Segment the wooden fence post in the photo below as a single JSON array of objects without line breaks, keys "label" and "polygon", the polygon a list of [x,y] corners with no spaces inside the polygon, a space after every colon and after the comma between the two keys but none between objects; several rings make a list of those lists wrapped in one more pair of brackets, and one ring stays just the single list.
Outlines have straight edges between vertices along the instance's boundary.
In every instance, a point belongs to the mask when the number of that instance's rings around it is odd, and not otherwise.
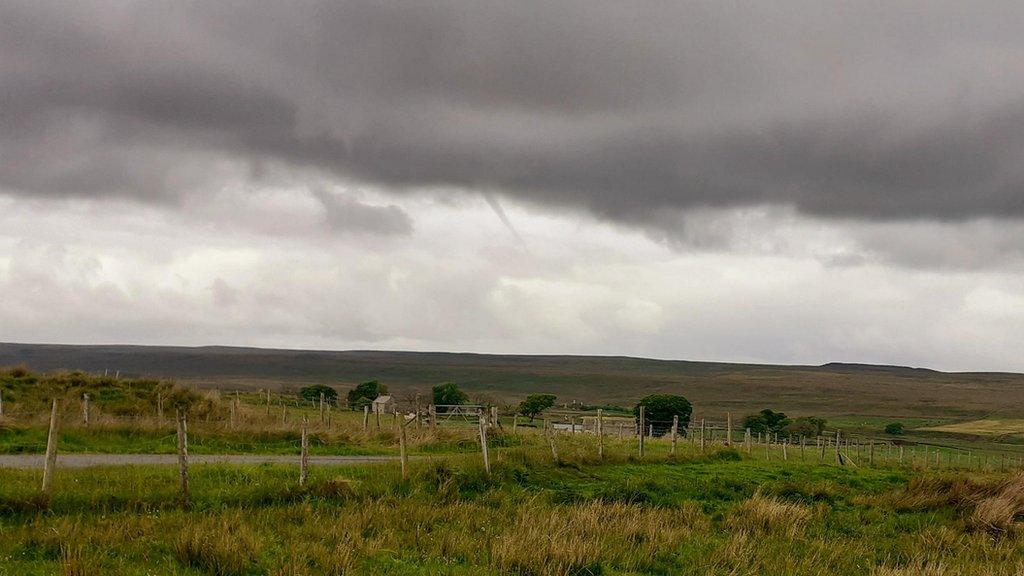
[{"label": "wooden fence post", "polygon": [[639,423],[638,427],[639,441],[639,445],[638,449],[640,458],[643,458],[644,454],[645,430],[645,407],[641,404],[639,412]]},{"label": "wooden fence post", "polygon": [[871,440],[869,446],[869,466],[874,466],[875,454],[875,444],[873,440]]},{"label": "wooden fence post", "polygon": [[788,438],[784,438],[782,442],[782,447],[783,459],[784,461],[788,461],[788,451],[787,453]]},{"label": "wooden fence post", "polygon": [[299,486],[304,487],[308,480],[309,463],[308,450],[308,418],[303,416],[301,433],[300,456],[300,467]]},{"label": "wooden fence post", "polygon": [[749,427],[745,429],[745,438],[746,450],[749,456],[752,452],[752,435],[751,430]]},{"label": "wooden fence post", "polygon": [[325,394],[322,392],[320,392],[319,397],[319,410],[320,422],[322,426],[326,423],[325,408]]},{"label": "wooden fence post", "polygon": [[703,452],[705,449],[705,438],[706,426],[705,419],[701,418],[700,435],[700,439],[699,437],[700,445],[700,450]]},{"label": "wooden fence post", "polygon": [[599,459],[603,459],[604,453],[604,445],[603,422],[603,410],[598,408],[597,413],[596,430],[598,441],[598,453]]},{"label": "wooden fence post", "polygon": [[163,409],[163,397],[162,392],[157,392],[157,413],[158,425],[162,426],[164,418]]},{"label": "wooden fence post", "polygon": [[732,425],[731,412],[727,412],[727,421],[725,435],[725,446],[730,447],[732,446]]},{"label": "wooden fence post", "polygon": [[190,507],[188,465],[187,440],[187,424],[186,413],[178,408],[176,411],[176,441],[177,447],[182,507]]},{"label": "wooden fence post", "polygon": [[676,450],[677,439],[678,425],[678,415],[673,415],[673,420],[671,432],[671,454],[675,456]]},{"label": "wooden fence post", "polygon": [[480,440],[485,471],[489,477],[491,474],[491,469],[489,457],[487,437],[487,425],[488,427],[487,417],[481,412],[478,422]]},{"label": "wooden fence post", "polygon": [[554,462],[557,464],[559,460],[553,436],[549,431],[548,422],[547,418],[543,422],[544,435],[548,441]]},{"label": "wooden fence post", "polygon": [[369,405],[364,406],[363,413],[363,429],[364,433],[368,431],[369,409]]},{"label": "wooden fence post", "polygon": [[518,414],[515,414],[513,418],[512,434],[515,435],[517,434],[518,418]]},{"label": "wooden fence post", "polygon": [[90,422],[90,396],[88,393],[84,393],[82,402],[83,418],[83,422],[85,426],[88,426]]},{"label": "wooden fence post", "polygon": [[841,453],[840,442],[841,438],[839,429],[835,434],[835,447],[836,461],[839,466],[843,464]]},{"label": "wooden fence post", "polygon": [[429,416],[431,431],[436,431],[437,419],[437,415],[436,406],[432,403],[429,408]]},{"label": "wooden fence post", "polygon": [[52,479],[56,462],[58,418],[58,401],[55,397],[52,402],[44,465],[42,484],[42,492],[44,497],[48,500],[51,495],[52,487]]},{"label": "wooden fence post", "polygon": [[236,399],[229,401],[229,425],[232,431],[235,427],[236,409],[237,401],[237,397]]},{"label": "wooden fence post", "polygon": [[281,415],[281,422],[282,426],[286,424],[287,420],[287,406],[282,402],[281,406],[282,410]]},{"label": "wooden fence post", "polygon": [[4,412],[3,397],[2,390],[0,390],[0,418],[1,420],[4,416]]},{"label": "wooden fence post", "polygon": [[[406,425],[409,423],[404,418],[400,425],[400,433],[399,438],[400,454],[401,472],[403,480],[408,478],[408,465],[407,446]],[[418,415],[416,419],[418,420]]]}]

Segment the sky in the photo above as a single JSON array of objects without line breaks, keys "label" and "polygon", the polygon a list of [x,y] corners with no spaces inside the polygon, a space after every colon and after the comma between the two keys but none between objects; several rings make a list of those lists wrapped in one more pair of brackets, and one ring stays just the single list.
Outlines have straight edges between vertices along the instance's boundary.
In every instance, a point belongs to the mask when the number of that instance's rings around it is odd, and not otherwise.
[{"label": "sky", "polygon": [[228,0],[209,2],[6,0],[0,7],[0,341],[625,355],[675,359],[814,364],[838,361],[924,366],[948,370],[1024,370],[1024,3],[931,1],[607,2],[600,0],[381,2]]}]

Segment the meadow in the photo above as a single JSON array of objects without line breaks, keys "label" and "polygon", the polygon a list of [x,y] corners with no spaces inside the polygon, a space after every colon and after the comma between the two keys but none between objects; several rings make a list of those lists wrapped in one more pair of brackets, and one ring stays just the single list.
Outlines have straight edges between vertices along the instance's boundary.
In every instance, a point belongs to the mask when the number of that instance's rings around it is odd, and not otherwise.
[{"label": "meadow", "polygon": [[[126,380],[76,373],[42,376],[20,369],[0,372],[6,414],[0,424],[0,452],[39,453],[45,441],[48,399],[60,399],[58,451],[108,454],[172,452],[175,444],[172,417],[158,414],[160,401],[168,413],[175,399],[187,399],[190,410],[189,450],[196,453],[294,454],[295,464],[192,464],[189,505],[180,499],[178,469],[173,466],[101,466],[81,469],[57,468],[49,498],[40,493],[40,470],[0,468],[0,575],[179,574],[183,575],[454,574],[532,575],[791,574],[1019,574],[1024,568],[1024,537],[1018,521],[1024,514],[1024,481],[1019,460],[998,457],[1014,447],[973,447],[973,459],[956,458],[962,447],[878,441],[876,458],[867,460],[868,445],[844,447],[846,462],[840,466],[830,448],[735,441],[727,447],[720,436],[702,447],[696,436],[648,438],[641,457],[636,437],[608,432],[600,456],[594,433],[544,432],[539,424],[505,414],[488,434],[492,473],[485,473],[476,422],[408,423],[409,469],[404,476],[397,461],[349,466],[313,466],[305,486],[299,484],[299,421],[310,421],[311,454],[397,454],[398,429],[394,417],[376,418],[337,408],[322,415],[318,405],[258,392],[237,395],[187,389],[157,380]],[[878,421],[841,419],[843,427],[874,430]],[[89,423],[85,425],[81,398],[87,389],[93,398]],[[924,418],[908,424],[924,428],[936,423]],[[585,418],[585,410],[567,417]]]}]

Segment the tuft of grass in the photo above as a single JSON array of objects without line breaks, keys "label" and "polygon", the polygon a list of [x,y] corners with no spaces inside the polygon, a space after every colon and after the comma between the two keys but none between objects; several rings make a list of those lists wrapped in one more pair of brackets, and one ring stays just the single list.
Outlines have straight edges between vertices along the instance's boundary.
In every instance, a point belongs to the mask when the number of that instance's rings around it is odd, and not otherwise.
[{"label": "tuft of grass", "polygon": [[1024,518],[1024,475],[1017,475],[1001,485],[996,493],[990,496],[980,499],[975,506],[974,510],[970,517],[970,522],[973,526],[995,534],[1003,534],[1015,529],[1018,521]]},{"label": "tuft of grass", "polygon": [[728,522],[733,526],[741,530],[759,533],[770,533],[783,534],[793,537],[801,534],[813,517],[812,509],[804,505],[788,502],[776,497],[766,496],[759,492],[752,497],[735,505],[730,512]]},{"label": "tuft of grass", "polygon": [[227,514],[218,518],[204,519],[188,524],[181,529],[174,546],[175,556],[183,565],[199,569],[218,576],[243,576],[252,572],[256,569],[262,541],[254,531],[251,525],[242,521],[241,512],[233,514]]}]

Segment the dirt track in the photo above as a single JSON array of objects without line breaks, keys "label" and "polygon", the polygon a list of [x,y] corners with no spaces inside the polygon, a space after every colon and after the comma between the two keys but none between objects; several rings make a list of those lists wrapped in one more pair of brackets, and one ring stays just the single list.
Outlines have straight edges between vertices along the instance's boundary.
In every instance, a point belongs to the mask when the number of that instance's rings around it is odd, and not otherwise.
[{"label": "dirt track", "polygon": [[[177,463],[177,454],[58,454],[57,466],[67,468],[80,468],[93,466],[142,465],[173,465]],[[299,465],[299,455],[266,455],[236,454],[234,455],[189,455],[189,464],[227,463],[238,464],[253,464],[270,463]],[[309,456],[310,463],[320,465],[349,465],[393,461],[398,459],[394,456]],[[17,454],[15,455],[0,455],[0,468],[42,469],[44,461],[44,454]]]}]

